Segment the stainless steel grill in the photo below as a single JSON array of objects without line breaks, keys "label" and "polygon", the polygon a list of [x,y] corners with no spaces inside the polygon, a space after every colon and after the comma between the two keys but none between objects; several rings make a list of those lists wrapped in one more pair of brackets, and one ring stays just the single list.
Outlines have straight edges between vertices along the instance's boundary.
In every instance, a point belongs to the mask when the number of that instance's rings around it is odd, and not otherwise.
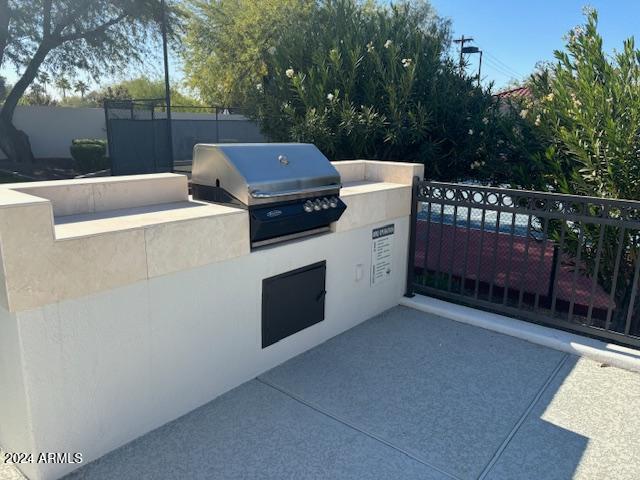
[{"label": "stainless steel grill", "polygon": [[248,209],[250,217],[250,237],[253,248],[291,239],[328,231],[331,223],[339,219],[347,206],[339,198],[340,186],[340,175],[330,162],[314,145],[308,144],[197,144],[194,148],[192,176],[193,199],[236,205]]}]

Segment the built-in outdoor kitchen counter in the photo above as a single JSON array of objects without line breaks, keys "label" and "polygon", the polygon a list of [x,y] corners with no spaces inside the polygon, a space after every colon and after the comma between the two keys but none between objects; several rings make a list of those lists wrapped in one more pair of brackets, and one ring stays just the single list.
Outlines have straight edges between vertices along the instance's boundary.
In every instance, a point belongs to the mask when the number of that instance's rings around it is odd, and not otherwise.
[{"label": "built-in outdoor kitchen counter", "polygon": [[[193,409],[270,368],[397,304],[405,288],[412,177],[422,175],[422,165],[371,161],[334,162],[343,184],[339,197],[348,207],[329,232],[252,250],[246,209],[192,200],[185,175],[162,174],[0,185],[0,244],[2,259],[0,294],[0,445],[5,451],[82,453],[85,463]],[[307,273],[314,267],[322,267],[323,296],[322,319],[299,331],[265,343],[261,319],[266,315],[263,287],[278,292],[277,279],[292,272]],[[18,466],[31,479],[53,479],[78,467],[75,463],[33,463]],[[386,253],[375,252],[378,244]],[[373,272],[382,265],[385,271]]]}]

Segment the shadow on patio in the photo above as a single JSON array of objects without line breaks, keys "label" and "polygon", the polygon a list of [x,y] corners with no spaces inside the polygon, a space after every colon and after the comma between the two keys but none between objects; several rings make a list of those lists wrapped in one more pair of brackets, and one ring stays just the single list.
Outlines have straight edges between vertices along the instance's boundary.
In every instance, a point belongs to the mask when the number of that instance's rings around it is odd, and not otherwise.
[{"label": "shadow on patio", "polygon": [[401,478],[440,479],[640,479],[640,423],[635,404],[640,396],[640,375],[612,368],[520,340],[398,306],[252,380],[196,410],[136,440],[73,473],[66,479],[284,479]]}]

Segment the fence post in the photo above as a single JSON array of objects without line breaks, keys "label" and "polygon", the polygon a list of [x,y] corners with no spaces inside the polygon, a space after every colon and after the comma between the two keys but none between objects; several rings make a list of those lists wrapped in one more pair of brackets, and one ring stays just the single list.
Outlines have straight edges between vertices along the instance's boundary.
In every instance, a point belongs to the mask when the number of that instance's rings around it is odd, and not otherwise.
[{"label": "fence post", "polygon": [[220,143],[219,132],[219,119],[218,108],[216,105],[215,110],[215,115],[216,135],[216,143]]},{"label": "fence post", "polygon": [[[107,153],[110,163],[112,157],[110,131],[109,112],[110,102],[106,99],[103,100],[103,105],[105,116],[105,126],[107,138]],[[111,165],[111,175],[114,175],[113,169],[113,165]]]},{"label": "fence post", "polygon": [[419,176],[414,176],[412,180],[411,202],[410,225],[409,231],[408,252],[407,259],[408,257],[405,295],[404,296],[409,298],[414,297],[415,265],[416,234],[417,230],[417,206],[418,188],[420,180]]}]

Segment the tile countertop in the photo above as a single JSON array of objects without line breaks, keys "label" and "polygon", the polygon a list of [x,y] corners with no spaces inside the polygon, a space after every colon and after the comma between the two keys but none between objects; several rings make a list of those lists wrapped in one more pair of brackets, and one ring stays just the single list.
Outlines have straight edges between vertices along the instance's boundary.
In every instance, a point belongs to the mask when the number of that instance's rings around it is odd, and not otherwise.
[{"label": "tile countertop", "polygon": [[56,241],[72,238],[97,235],[115,231],[121,231],[149,227],[159,224],[192,220],[206,217],[232,215],[245,215],[245,210],[222,205],[190,200],[148,206],[127,208],[95,213],[78,214],[54,217],[54,228]]},{"label": "tile countertop", "polygon": [[[186,201],[112,210],[108,211],[58,216],[54,216],[54,224],[55,240],[62,240],[149,227],[165,223],[185,221],[215,216],[246,215],[246,210],[228,206],[198,201],[191,198]],[[345,183],[341,191],[341,198],[348,204],[348,217],[343,218],[337,223],[335,231],[349,230],[360,226],[377,222],[386,218],[393,218],[403,215],[410,198],[406,185],[384,182],[359,181]]]},{"label": "tile countertop", "polygon": [[[250,254],[249,221],[246,210],[196,201],[188,197],[187,176],[172,174],[144,175],[2,185],[0,189],[0,244],[2,248],[2,269],[0,273],[0,305],[11,311],[24,310],[207,264]],[[341,197],[347,205],[346,212],[333,228],[333,232],[341,232],[410,214],[411,182],[414,175],[422,176],[422,165],[414,164],[355,160],[334,163],[344,182]]]}]

